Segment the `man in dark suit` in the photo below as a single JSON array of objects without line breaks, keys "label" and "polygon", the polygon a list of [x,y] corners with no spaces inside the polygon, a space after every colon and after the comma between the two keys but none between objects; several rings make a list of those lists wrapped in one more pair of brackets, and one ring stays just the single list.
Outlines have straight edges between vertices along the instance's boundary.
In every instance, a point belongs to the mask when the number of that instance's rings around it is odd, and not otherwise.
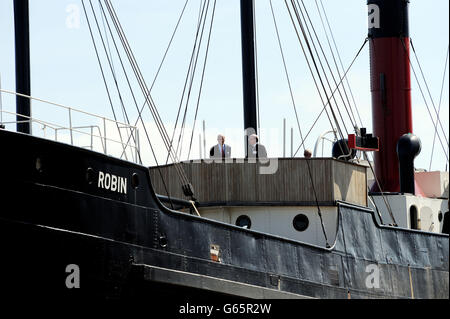
[{"label": "man in dark suit", "polygon": [[231,146],[225,144],[225,136],[219,134],[217,138],[218,144],[217,144],[210,149],[210,158],[230,158],[231,154]]},{"label": "man in dark suit", "polygon": [[257,135],[253,134],[249,136],[248,143],[248,158],[267,158],[267,154],[266,149],[263,144],[259,144],[259,139]]}]

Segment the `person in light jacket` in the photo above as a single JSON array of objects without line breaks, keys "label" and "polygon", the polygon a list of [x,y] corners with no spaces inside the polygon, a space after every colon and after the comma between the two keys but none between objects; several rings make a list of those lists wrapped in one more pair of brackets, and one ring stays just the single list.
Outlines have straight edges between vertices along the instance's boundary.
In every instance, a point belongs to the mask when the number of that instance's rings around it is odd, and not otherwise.
[{"label": "person in light jacket", "polygon": [[217,140],[218,144],[217,144],[210,149],[210,158],[214,158],[218,159],[223,158],[230,158],[231,156],[231,146],[225,144],[225,136],[219,134],[217,138]]}]

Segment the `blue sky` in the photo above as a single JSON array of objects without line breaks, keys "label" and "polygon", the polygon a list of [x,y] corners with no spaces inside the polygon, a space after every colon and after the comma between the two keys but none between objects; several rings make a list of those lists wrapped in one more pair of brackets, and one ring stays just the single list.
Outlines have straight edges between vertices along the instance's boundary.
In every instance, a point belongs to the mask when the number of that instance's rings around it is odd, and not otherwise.
[{"label": "blue sky", "polygon": [[[80,1],[30,0],[32,83],[32,95],[111,118],[112,114]],[[198,142],[202,119],[206,121],[208,146],[214,144],[218,133],[225,133],[227,140],[233,147],[233,157],[243,156],[242,128],[243,124],[239,18],[239,0],[218,0],[195,133],[191,158],[199,158]],[[271,156],[282,156],[282,122],[286,117],[288,131],[287,154],[290,154],[290,128],[294,127],[294,144],[296,149],[300,140],[279,50],[268,0],[256,0],[256,9],[260,102],[261,136]],[[160,0],[142,1],[113,1],[113,2],[134,53],[148,85],[152,82],[185,0]],[[445,61],[449,40],[448,0],[413,0],[410,4],[410,32],[434,101],[438,107]],[[153,98],[168,129],[174,125],[193,42],[200,1],[190,0],[170,51],[152,92]],[[283,1],[273,0],[303,134],[308,131],[321,109],[321,105],[299,45],[292,30]],[[367,36],[367,8],[365,0],[325,0],[324,3],[344,65],[347,67]],[[12,0],[1,0],[0,5],[0,72],[2,88],[14,91],[14,38]],[[348,77],[364,125],[371,131],[371,117],[368,46],[366,46],[350,71]],[[422,151],[415,162],[418,167],[429,168],[434,129],[416,82],[413,76],[412,85],[414,131],[422,140]],[[441,120],[448,138],[449,87],[447,70],[441,108]],[[48,119],[62,119],[65,115],[52,110],[41,103],[33,103],[33,113]],[[323,115],[306,142],[307,147],[313,149],[316,138],[331,127]],[[152,119],[148,111],[143,115],[151,130],[151,137],[160,159],[166,158],[159,137],[152,125]],[[446,162],[440,143],[436,141],[432,170],[445,170]],[[123,76],[119,76],[124,100],[133,122],[137,118],[131,96],[127,92]],[[80,11],[79,26],[68,25],[67,21],[74,7]],[[14,98],[2,93],[3,109],[14,111]],[[313,0],[304,0],[314,21],[320,22]],[[194,103],[188,108],[187,127],[192,128],[195,107]],[[316,28],[326,46],[321,24],[317,23]],[[199,82],[195,81],[193,89],[195,102]],[[141,102],[143,98],[135,84],[135,91]],[[113,90],[112,78],[108,74],[108,83]],[[149,155],[146,164],[154,164]],[[190,130],[184,143],[189,144]],[[115,60],[115,67],[119,68],[119,61]],[[187,153],[183,152],[182,159],[186,159]],[[93,1],[94,7],[98,9],[98,3]],[[146,143],[142,132],[141,142]]]}]

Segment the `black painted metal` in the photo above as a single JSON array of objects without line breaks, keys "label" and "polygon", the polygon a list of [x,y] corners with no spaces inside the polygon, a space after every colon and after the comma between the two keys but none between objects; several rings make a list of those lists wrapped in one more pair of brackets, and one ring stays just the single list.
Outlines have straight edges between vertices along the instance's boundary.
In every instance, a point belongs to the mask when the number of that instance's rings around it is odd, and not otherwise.
[{"label": "black painted metal", "polygon": [[369,6],[369,23],[375,23],[374,19],[379,18],[379,27],[375,27],[369,28],[369,37],[373,38],[396,37],[409,37],[409,16],[408,12],[409,0],[367,0],[368,5],[375,5],[376,7],[371,9]]},{"label": "black painted metal", "polygon": [[333,143],[332,150],[332,155],[334,158],[346,161],[350,161],[352,159],[356,156],[356,149],[349,149],[348,143],[348,139],[342,139]]},{"label": "black painted metal", "polygon": [[397,144],[397,151],[399,162],[399,166],[400,188],[401,193],[406,193],[415,194],[414,164],[414,160],[416,156],[420,153],[421,149],[421,143],[420,139],[416,136],[412,134],[405,134],[401,136]]},{"label": "black painted metal", "polygon": [[185,207],[189,208],[192,207],[192,203],[190,201],[178,198],[175,198],[157,194],[157,197],[161,202],[169,204],[172,203],[177,205],[181,207]]},{"label": "black painted metal", "polygon": [[[240,0],[241,20],[241,41],[242,63],[243,91],[244,126],[244,130],[246,130],[246,135],[257,134],[256,86],[255,49],[254,11],[254,4],[253,0]],[[247,154],[248,146],[248,142],[245,140],[245,154]]]},{"label": "black painted metal", "polygon": [[[30,55],[29,32],[29,23],[28,0],[14,0],[14,14],[15,36],[15,54],[16,76],[16,92],[26,95],[30,95],[31,91],[30,76]],[[31,124],[29,120],[31,113],[30,101],[27,97],[16,96],[16,106],[17,120],[17,131],[22,133],[31,134]],[[21,115],[27,116],[28,117],[19,116]]]},{"label": "black painted metal", "polygon": [[[0,157],[0,191],[3,206],[0,212],[0,250],[5,257],[0,264],[0,292],[16,293],[23,298],[23,293],[40,293],[41,297],[48,297],[42,290],[52,296],[69,298],[91,296],[106,298],[147,297],[161,287],[141,271],[143,266],[148,265],[266,288],[318,298],[366,298],[448,298],[449,278],[449,236],[377,225],[373,210],[338,202],[339,212],[337,234],[333,246],[328,249],[169,210],[159,202],[152,188],[147,168],[111,158],[94,152],[21,134],[0,130],[0,144],[11,151],[12,156]],[[137,190],[129,186],[125,195],[98,187],[98,180],[92,181],[85,172],[90,169],[127,177],[138,174],[140,182]],[[67,274],[63,271],[68,264],[76,264],[80,266],[82,290],[68,290],[64,284]],[[376,267],[380,274],[378,287],[366,286],[371,267]],[[171,286],[170,277],[160,278],[174,294],[187,293],[186,289]],[[211,245],[220,246],[220,262],[211,261]],[[37,158],[42,159],[37,166]]]}]

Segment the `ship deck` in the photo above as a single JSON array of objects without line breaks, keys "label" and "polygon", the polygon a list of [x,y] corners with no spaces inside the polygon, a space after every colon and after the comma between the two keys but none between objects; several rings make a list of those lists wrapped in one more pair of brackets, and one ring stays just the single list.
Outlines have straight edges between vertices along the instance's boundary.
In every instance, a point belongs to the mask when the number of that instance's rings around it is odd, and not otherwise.
[{"label": "ship deck", "polygon": [[[316,194],[319,205],[332,206],[339,200],[367,207],[367,170],[366,166],[340,161],[330,158],[277,158],[255,163],[250,160],[239,159],[215,160],[198,160],[181,162],[181,165],[194,188],[196,198],[201,206],[256,206],[260,205],[293,206],[307,206],[316,204]],[[155,167],[150,167],[151,180],[156,193],[163,195],[167,195],[162,179],[164,179],[171,197],[188,199],[182,192],[181,184],[174,164]],[[309,172],[310,168],[312,181]]]}]

